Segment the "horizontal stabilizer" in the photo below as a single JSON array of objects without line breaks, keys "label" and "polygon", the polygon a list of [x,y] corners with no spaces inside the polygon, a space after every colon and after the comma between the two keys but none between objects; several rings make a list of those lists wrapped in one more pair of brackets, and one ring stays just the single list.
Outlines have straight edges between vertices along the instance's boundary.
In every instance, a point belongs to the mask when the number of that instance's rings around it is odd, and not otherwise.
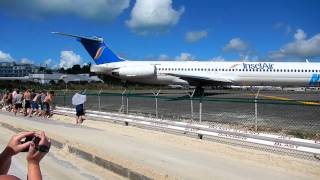
[{"label": "horizontal stabilizer", "polygon": [[51,32],[52,34],[56,34],[66,36],[77,38],[80,40],[81,39],[95,41],[99,42],[103,42],[103,38],[97,37],[91,37],[93,38],[81,36],[70,34],[63,33],[59,32]]}]

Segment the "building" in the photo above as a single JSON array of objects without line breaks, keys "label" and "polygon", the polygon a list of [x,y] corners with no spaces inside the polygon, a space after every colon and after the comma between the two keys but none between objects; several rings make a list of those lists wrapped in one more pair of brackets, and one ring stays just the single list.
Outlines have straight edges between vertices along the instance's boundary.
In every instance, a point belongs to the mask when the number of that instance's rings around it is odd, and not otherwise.
[{"label": "building", "polygon": [[102,80],[96,76],[91,76],[88,74],[65,74],[56,73],[52,74],[31,74],[29,75],[29,79],[42,84],[47,84],[53,81],[57,83],[58,82],[62,80],[64,83],[79,82],[99,82],[103,83],[103,80]]},{"label": "building", "polygon": [[22,77],[30,75],[28,74],[38,73],[39,71],[39,67],[36,66],[31,64],[20,64],[13,62],[0,62],[0,77]]}]

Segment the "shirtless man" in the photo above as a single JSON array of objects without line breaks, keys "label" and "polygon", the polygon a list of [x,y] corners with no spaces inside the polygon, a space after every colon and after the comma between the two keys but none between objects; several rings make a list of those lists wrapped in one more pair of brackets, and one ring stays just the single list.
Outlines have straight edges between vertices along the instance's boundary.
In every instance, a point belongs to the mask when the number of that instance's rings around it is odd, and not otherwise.
[{"label": "shirtless man", "polygon": [[25,101],[24,114],[26,117],[29,113],[30,115],[31,107],[31,94],[29,89],[27,89],[24,93],[24,94],[23,96]]},{"label": "shirtless man", "polygon": [[48,119],[51,115],[50,109],[50,105],[52,104],[54,93],[55,92],[51,91],[47,93],[47,95],[44,100],[43,105],[44,109],[43,107],[43,115],[44,117],[48,117]]},{"label": "shirtless man", "polygon": [[39,106],[41,95],[40,93],[34,93],[34,95],[32,99],[32,102],[31,103],[32,109],[29,113],[29,117],[31,117],[34,110],[35,114],[34,114],[35,116],[39,114]]}]

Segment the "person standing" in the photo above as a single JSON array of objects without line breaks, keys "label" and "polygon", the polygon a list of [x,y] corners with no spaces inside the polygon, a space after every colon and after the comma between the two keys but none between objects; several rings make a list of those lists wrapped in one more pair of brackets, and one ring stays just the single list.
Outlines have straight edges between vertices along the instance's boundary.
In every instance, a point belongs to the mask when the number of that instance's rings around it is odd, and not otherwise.
[{"label": "person standing", "polygon": [[25,89],[24,95],[23,95],[25,103],[24,110],[24,115],[26,116],[32,112],[30,112],[31,110],[31,93],[29,89],[27,89],[26,91]]},{"label": "person standing", "polygon": [[35,116],[39,114],[39,105],[41,97],[41,94],[39,93],[35,93],[34,97],[33,98],[31,103],[32,109],[29,114],[29,117],[31,117],[33,112],[35,112],[34,116],[35,114]]},{"label": "person standing", "polygon": [[39,116],[43,115],[44,113],[44,103],[43,105],[44,101],[45,98],[47,93],[45,92],[47,91],[42,91],[40,97],[40,105],[39,103],[40,107],[40,111],[38,115]]},{"label": "person standing", "polygon": [[21,92],[18,91],[20,90],[16,90],[17,95],[16,93],[15,98],[13,98],[14,108],[14,113],[16,116],[17,112],[19,112],[22,108],[22,106],[23,96]]},{"label": "person standing", "polygon": [[47,94],[44,100],[43,105],[43,110],[44,112],[43,116],[46,117],[50,118],[51,116],[50,105],[52,104],[54,95],[54,91],[49,91],[51,92],[47,92]]},{"label": "person standing", "polygon": [[73,97],[72,98],[72,104],[75,105],[76,113],[76,124],[82,124],[84,119],[85,112],[84,108],[84,104],[86,101],[86,95],[80,93],[84,93],[82,91],[78,93],[75,93]]},{"label": "person standing", "polygon": [[80,105],[76,105],[76,116],[77,116],[76,120],[76,124],[82,124],[83,122],[84,119],[85,121],[84,114],[85,116],[84,108],[84,104],[78,104]]}]

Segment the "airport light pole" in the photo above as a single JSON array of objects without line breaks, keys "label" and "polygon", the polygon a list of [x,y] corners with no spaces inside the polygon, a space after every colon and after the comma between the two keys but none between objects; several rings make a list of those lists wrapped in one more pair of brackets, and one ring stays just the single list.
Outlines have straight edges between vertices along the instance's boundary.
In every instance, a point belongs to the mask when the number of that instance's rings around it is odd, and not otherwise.
[{"label": "airport light pole", "polygon": [[155,102],[156,112],[156,117],[158,120],[158,98],[157,98],[161,90],[158,90],[157,94],[153,89],[152,92],[155,98]]}]

